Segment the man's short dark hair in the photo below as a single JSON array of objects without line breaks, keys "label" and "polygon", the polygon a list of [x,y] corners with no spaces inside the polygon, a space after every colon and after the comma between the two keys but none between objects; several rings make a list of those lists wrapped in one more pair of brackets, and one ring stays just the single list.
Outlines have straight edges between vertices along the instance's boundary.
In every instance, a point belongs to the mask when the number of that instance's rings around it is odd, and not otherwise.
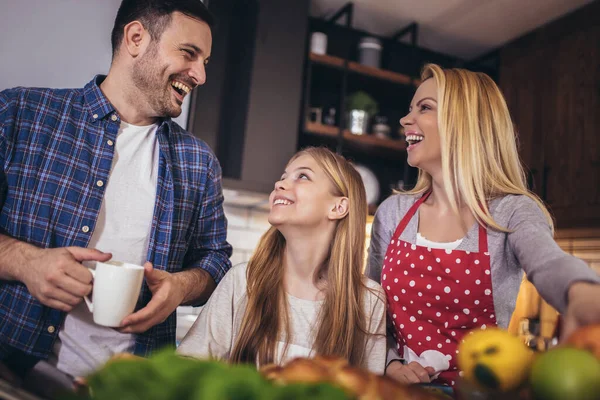
[{"label": "man's short dark hair", "polygon": [[111,36],[112,51],[113,57],[116,55],[123,39],[124,31],[124,27],[128,24],[134,21],[140,21],[153,40],[158,40],[171,21],[172,13],[179,12],[196,19],[204,21],[212,28],[214,24],[214,18],[207,8],[201,0],[123,0],[118,10]]}]

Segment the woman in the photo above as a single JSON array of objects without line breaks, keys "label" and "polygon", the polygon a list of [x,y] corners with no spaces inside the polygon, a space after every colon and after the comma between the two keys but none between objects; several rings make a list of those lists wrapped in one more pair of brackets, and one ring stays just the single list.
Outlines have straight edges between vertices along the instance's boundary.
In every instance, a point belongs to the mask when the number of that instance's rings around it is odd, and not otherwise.
[{"label": "woman", "polygon": [[383,373],[386,353],[385,320],[385,297],[381,287],[363,275],[367,207],[365,190],[359,174],[344,158],[322,148],[309,148],[294,155],[270,196],[269,222],[273,226],[264,234],[250,262],[233,267],[218,286],[178,349],[182,354],[264,365],[271,363],[281,364],[292,358],[319,355],[344,357],[353,365],[363,367],[377,373]]},{"label": "woman", "polygon": [[408,143],[408,163],[420,170],[414,190],[391,196],[378,208],[373,225],[367,275],[381,283],[386,293],[393,341],[404,362],[390,352],[386,373],[404,383],[425,382],[438,378],[436,382],[453,386],[458,375],[456,360],[457,346],[464,334],[472,329],[496,326],[506,329],[513,311],[524,270],[543,298],[565,315],[570,330],[578,325],[600,320],[600,278],[585,263],[563,252],[554,242],[552,219],[541,201],[526,188],[524,173],[519,160],[513,127],[505,101],[497,86],[487,75],[458,69],[443,70],[438,65],[426,65],[422,74],[422,83],[415,94],[408,114],[401,121]]}]

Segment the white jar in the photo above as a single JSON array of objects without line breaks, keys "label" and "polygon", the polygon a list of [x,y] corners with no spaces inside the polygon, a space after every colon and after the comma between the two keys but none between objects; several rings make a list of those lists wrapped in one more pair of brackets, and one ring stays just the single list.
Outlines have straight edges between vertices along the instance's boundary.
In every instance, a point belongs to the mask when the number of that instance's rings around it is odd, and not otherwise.
[{"label": "white jar", "polygon": [[327,46],[327,35],[321,32],[314,32],[311,36],[311,44],[310,48],[312,53],[323,55],[326,54]]},{"label": "white jar", "polygon": [[358,46],[359,50],[359,60],[360,64],[361,64],[377,68],[380,68],[380,63],[382,46],[380,41],[376,38],[370,37],[366,37],[361,39]]}]

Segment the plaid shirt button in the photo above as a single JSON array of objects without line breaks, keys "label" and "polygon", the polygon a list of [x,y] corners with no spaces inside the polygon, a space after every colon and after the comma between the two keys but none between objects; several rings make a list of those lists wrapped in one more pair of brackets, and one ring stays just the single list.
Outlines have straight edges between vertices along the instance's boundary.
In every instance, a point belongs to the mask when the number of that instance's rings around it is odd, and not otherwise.
[{"label": "plaid shirt button", "polygon": [[52,326],[48,326],[47,331],[52,334],[53,333],[54,333],[56,329],[55,328],[55,327],[51,325]]},{"label": "plaid shirt button", "polygon": [[84,226],[83,225],[82,230],[84,233],[88,233],[89,232],[89,228],[88,226]]},{"label": "plaid shirt button", "polygon": [[102,180],[98,180],[96,184],[97,184],[98,187],[102,187],[104,184],[104,183]]},{"label": "plaid shirt button", "polygon": [[114,142],[111,140],[107,140],[107,144],[110,146],[113,146]]}]

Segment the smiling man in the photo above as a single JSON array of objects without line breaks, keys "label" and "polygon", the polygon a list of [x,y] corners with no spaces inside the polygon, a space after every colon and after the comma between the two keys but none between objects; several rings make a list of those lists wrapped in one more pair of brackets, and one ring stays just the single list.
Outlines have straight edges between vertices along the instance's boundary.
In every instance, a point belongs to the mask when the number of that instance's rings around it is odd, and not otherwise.
[{"label": "smiling man", "polygon": [[[206,81],[205,67],[211,54],[213,17],[199,0],[124,0],[119,9],[112,34],[113,58],[108,76],[97,76],[82,89],[15,88],[0,92],[0,289],[0,363],[21,375],[43,358],[72,376],[86,375],[117,352],[131,352],[144,356],[163,346],[175,344],[175,310],[180,304],[203,304],[230,267],[231,246],[226,242],[226,220],[222,208],[221,167],[208,146],[182,129],[170,118],[179,116],[184,97]],[[96,326],[82,299],[92,288],[92,275],[82,262],[111,259],[145,265],[145,280],[135,313],[125,318],[118,329]]]}]

